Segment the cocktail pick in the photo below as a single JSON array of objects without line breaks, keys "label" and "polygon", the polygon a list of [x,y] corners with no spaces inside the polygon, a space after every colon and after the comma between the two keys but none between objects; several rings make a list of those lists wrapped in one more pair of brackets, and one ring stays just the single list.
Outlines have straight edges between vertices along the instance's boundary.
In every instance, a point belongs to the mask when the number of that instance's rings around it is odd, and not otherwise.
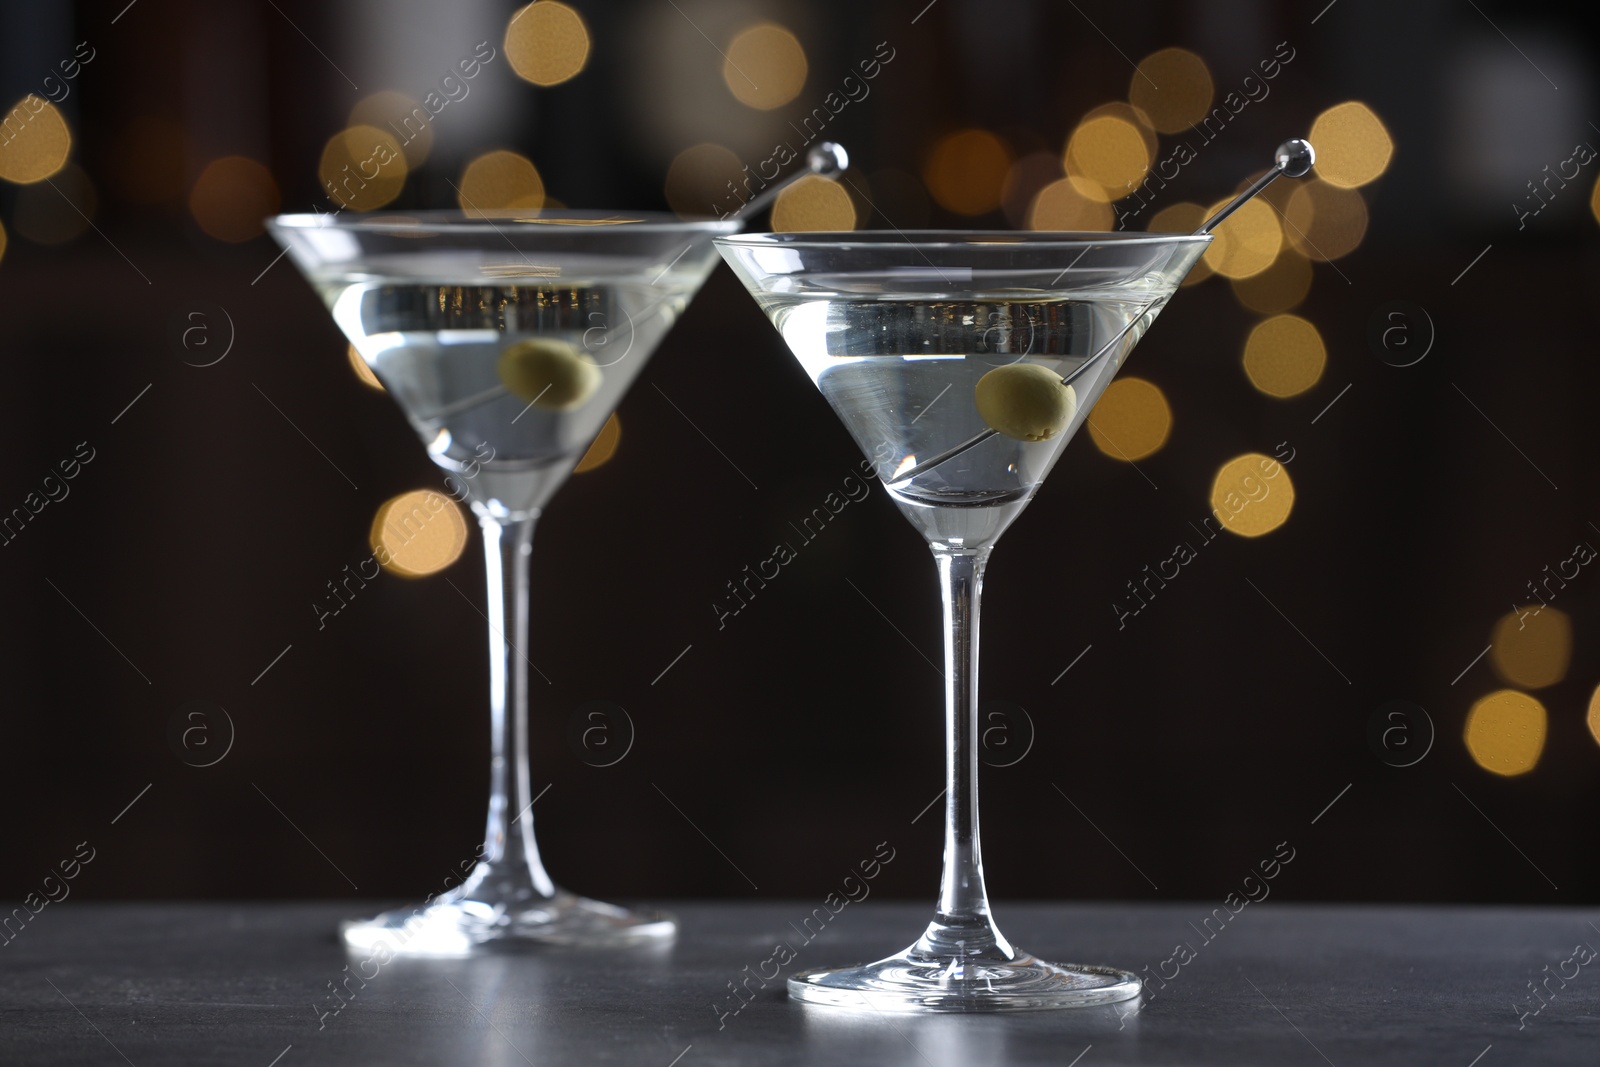
[{"label": "cocktail pick", "polygon": [[[1269,185],[1280,176],[1298,178],[1309,172],[1316,158],[1313,146],[1305,139],[1291,139],[1281,144],[1274,153],[1274,166],[1201,224],[1194,235],[1206,235]],[[964,453],[996,435],[997,431],[991,428],[904,471],[894,478],[894,484],[902,484]],[[1105,345],[1063,378],[1061,384],[1067,386],[1085,373],[1101,359],[1159,303],[1159,298],[1143,306]]]},{"label": "cocktail pick", "polygon": [[1312,145],[1304,139],[1291,139],[1280,145],[1275,152],[1274,166],[1228,203],[1211,216],[1194,232],[1198,235],[1210,233],[1222,222],[1246,203],[1263,191],[1280,176],[1299,178],[1309,172],[1315,161],[1315,153]]},{"label": "cocktail pick", "polygon": [[797,171],[778,183],[767,188],[729,216],[735,218],[750,218],[769,207],[783,191],[803,178],[817,176],[836,182],[849,165],[848,152],[837,142],[819,142],[807,152],[806,167]]}]

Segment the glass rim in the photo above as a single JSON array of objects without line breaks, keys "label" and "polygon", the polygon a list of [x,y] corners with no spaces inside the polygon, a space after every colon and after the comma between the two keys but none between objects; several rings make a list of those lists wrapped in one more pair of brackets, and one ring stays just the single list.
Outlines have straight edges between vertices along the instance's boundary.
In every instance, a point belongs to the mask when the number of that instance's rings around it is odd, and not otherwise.
[{"label": "glass rim", "polygon": [[1083,231],[947,230],[859,230],[855,231],[773,232],[738,233],[716,237],[713,242],[722,247],[792,247],[816,249],[836,248],[853,244],[889,250],[1002,248],[1007,246],[1052,250],[1071,250],[1103,245],[1144,245],[1210,242],[1214,234],[1131,233]]},{"label": "glass rim", "polygon": [[285,230],[335,229],[378,232],[409,229],[445,231],[462,234],[497,234],[509,227],[521,232],[541,232],[533,228],[564,220],[592,223],[615,219],[615,224],[572,227],[586,231],[629,233],[705,233],[731,235],[737,233],[743,220],[710,216],[681,217],[665,211],[612,212],[586,209],[548,209],[469,212],[458,209],[428,209],[390,213],[289,213],[269,217],[266,224]]}]

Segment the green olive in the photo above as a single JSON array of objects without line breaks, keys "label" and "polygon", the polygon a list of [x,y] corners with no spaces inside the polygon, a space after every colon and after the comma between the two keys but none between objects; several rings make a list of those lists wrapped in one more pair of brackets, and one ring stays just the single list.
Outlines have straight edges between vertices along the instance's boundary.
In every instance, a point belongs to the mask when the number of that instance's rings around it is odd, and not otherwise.
[{"label": "green olive", "polygon": [[1059,374],[1039,364],[1016,363],[995,368],[979,379],[974,391],[976,404],[980,415],[989,426],[1002,435],[1016,439],[1035,442],[1049,440],[1065,429],[1077,411],[1077,397],[1072,387],[1063,383]]},{"label": "green olive", "polygon": [[555,411],[570,411],[582,405],[597,390],[602,377],[598,367],[589,356],[568,343],[550,339],[531,339],[518,342],[506,348],[499,357],[498,372],[500,380],[511,393],[538,408]]}]

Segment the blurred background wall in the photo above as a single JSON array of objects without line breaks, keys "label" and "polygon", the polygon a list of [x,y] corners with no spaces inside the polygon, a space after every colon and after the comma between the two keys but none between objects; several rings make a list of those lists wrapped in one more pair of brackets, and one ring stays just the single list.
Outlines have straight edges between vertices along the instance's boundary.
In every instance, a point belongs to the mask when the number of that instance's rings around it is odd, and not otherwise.
[{"label": "blurred background wall", "polygon": [[[875,228],[1185,229],[1266,165],[1281,139],[1310,134],[1323,154],[1316,180],[1281,182],[1219,240],[992,561],[984,623],[985,831],[991,888],[1001,898],[1219,899],[1285,840],[1297,859],[1272,888],[1285,899],[1582,902],[1600,893],[1591,825],[1600,802],[1600,597],[1594,343],[1600,251],[1594,37],[1556,8],[1500,3],[944,0],[874,4],[745,0],[457,2],[127,0],[0,3],[0,351],[3,355],[0,568],[2,893],[18,900],[83,840],[97,849],[81,897],[415,897],[439,884],[477,845],[487,786],[482,570],[475,536],[426,543],[317,627],[328,583],[365,558],[384,502],[442,482],[393,404],[356,373],[321,302],[260,229],[270,212],[542,204],[698,213],[732,206],[725,184],[825,123],[854,160],[843,191],[809,188],[786,200],[782,224]],[[823,895],[881,840],[898,849],[880,893],[931,896],[942,843],[938,605],[932,561],[880,491],[848,508],[743,610],[719,624],[714,603],[855,468],[856,450],[733,277],[719,270],[689,309],[539,527],[533,561],[533,758],[540,842],[559,881],[600,897]],[[360,204],[328,195],[358,125],[395,135],[396,159]],[[1222,533],[1201,534],[1252,453],[1283,459],[1283,483]],[[419,104],[427,134],[399,142]]]}]

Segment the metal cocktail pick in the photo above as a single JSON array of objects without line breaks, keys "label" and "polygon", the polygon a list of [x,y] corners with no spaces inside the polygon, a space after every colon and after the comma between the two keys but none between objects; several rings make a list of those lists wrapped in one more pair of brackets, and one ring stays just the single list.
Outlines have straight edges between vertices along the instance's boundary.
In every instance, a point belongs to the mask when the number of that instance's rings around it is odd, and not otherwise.
[{"label": "metal cocktail pick", "polygon": [[[1195,231],[1195,235],[1206,235],[1280,176],[1298,178],[1308,173],[1314,163],[1315,155],[1312,145],[1304,139],[1291,139],[1280,145],[1275,152],[1274,166],[1228,203],[1211,216]],[[966,452],[997,434],[995,429],[985,429],[981,433],[910,468],[894,478],[896,484],[904,483]],[[1099,350],[1062,379],[1062,386],[1069,385],[1098,362],[1164,298],[1159,298],[1147,304]]]},{"label": "metal cocktail pick", "polygon": [[805,168],[797,171],[779,183],[768,188],[747,202],[728,217],[739,218],[752,217],[768,207],[786,189],[803,178],[817,176],[836,182],[849,166],[848,152],[836,142],[819,142],[808,151]]}]

